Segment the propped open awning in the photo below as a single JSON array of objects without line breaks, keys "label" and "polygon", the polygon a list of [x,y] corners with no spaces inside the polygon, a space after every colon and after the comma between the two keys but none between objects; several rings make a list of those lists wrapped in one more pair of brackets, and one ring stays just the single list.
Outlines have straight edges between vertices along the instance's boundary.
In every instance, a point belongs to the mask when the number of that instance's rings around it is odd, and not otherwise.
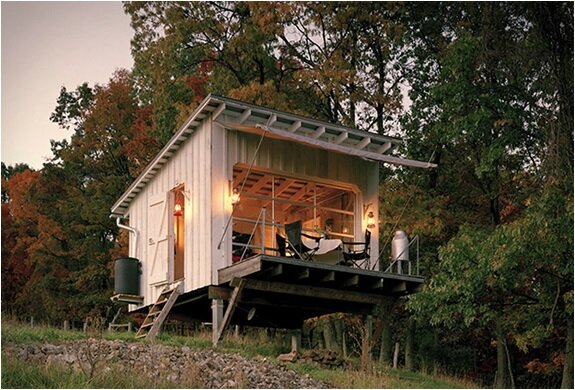
[{"label": "propped open awning", "polygon": [[335,152],[356,156],[370,160],[405,166],[423,168],[433,168],[437,165],[429,163],[401,158],[390,154],[402,143],[400,139],[325,122],[295,114],[280,111],[210,94],[200,104],[188,119],[112,207],[112,213],[120,215],[125,213],[131,202],[145,186],[160,170],[200,125],[205,119],[210,118],[229,129],[258,134],[265,132],[267,137],[287,140]]},{"label": "propped open awning", "polygon": [[[376,150],[372,150],[364,149],[367,145],[373,142],[373,135],[367,135],[355,144],[344,144],[339,142],[343,138],[347,139],[347,136],[338,138],[326,139],[320,139],[306,133],[300,134],[264,125],[259,125],[252,126],[239,124],[221,123],[226,128],[259,135],[265,134],[266,138],[272,138],[290,141],[317,148],[335,152],[359,157],[375,161],[379,161],[396,165],[421,168],[433,168],[437,166],[431,163],[397,157],[386,154],[384,152],[394,147],[388,142],[380,143]],[[342,132],[341,134],[347,134]]]}]

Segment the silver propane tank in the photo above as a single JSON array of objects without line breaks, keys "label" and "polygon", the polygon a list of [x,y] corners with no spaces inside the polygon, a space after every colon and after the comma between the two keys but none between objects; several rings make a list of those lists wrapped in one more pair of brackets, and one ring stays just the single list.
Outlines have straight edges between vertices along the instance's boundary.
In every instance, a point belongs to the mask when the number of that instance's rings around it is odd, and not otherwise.
[{"label": "silver propane tank", "polygon": [[403,230],[399,230],[394,233],[391,245],[391,262],[397,262],[397,273],[402,275],[402,262],[409,262],[409,240],[407,235]]}]

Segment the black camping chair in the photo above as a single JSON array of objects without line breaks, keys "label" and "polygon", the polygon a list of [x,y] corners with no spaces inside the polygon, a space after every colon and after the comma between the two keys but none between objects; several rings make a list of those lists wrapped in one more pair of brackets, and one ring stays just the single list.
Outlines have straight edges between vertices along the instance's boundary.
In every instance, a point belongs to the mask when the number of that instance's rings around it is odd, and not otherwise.
[{"label": "black camping chair", "polygon": [[280,256],[285,257],[286,257],[286,238],[285,238],[279,234],[276,233],[276,242],[278,247],[276,250],[279,254]]},{"label": "black camping chair", "polygon": [[[302,222],[299,220],[289,224],[285,224],[285,230],[287,238],[288,244],[288,251],[290,251],[295,258],[310,260],[319,247],[319,242],[321,238],[312,236],[302,233]],[[315,248],[309,248],[303,243],[301,237],[303,236],[315,240],[317,244]]]},{"label": "black camping chair", "polygon": [[251,248],[245,246],[249,245],[251,236],[249,234],[241,233],[234,231],[232,233],[232,263],[235,263],[242,259],[242,254],[244,259],[252,256],[253,252]]},{"label": "black camping chair", "polygon": [[354,266],[360,268],[369,269],[370,263],[370,250],[371,232],[366,228],[365,235],[365,242],[343,242],[344,247],[343,254],[344,259],[340,264],[348,266]]}]

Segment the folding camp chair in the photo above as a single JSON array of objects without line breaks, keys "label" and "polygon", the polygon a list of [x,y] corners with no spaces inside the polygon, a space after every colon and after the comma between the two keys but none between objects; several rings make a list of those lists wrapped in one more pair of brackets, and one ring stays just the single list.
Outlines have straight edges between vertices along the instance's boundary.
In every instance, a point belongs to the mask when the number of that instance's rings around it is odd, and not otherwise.
[{"label": "folding camp chair", "polygon": [[[293,257],[301,259],[311,260],[315,252],[318,250],[321,237],[316,237],[312,236],[302,233],[302,222],[299,220],[289,224],[285,224],[285,230],[287,238],[288,244],[287,250],[292,253]],[[303,243],[301,237],[303,236],[316,241],[316,247],[312,248],[308,247]]]},{"label": "folding camp chair", "polygon": [[275,250],[278,252],[280,256],[285,257],[286,257],[287,253],[286,252],[286,239],[282,236],[281,235],[276,233],[276,241],[278,248]]},{"label": "folding camp chair", "polygon": [[254,251],[249,247],[251,235],[234,231],[232,233],[232,263],[235,263],[241,260],[252,256]]},{"label": "folding camp chair", "polygon": [[369,269],[370,263],[370,249],[371,233],[367,228],[365,234],[365,242],[343,242],[344,247],[343,254],[344,260],[339,264],[350,266],[354,266],[360,268]]}]

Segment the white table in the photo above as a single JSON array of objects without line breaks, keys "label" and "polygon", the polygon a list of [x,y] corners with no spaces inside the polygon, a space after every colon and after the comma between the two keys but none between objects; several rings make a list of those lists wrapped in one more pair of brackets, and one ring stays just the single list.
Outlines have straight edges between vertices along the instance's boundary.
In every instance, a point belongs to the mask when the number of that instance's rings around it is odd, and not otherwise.
[{"label": "white table", "polygon": [[318,242],[314,240],[302,237],[302,243],[307,247],[315,250],[314,255],[324,255],[330,252],[335,250],[342,245],[342,241],[339,239],[327,239],[321,238]]}]

